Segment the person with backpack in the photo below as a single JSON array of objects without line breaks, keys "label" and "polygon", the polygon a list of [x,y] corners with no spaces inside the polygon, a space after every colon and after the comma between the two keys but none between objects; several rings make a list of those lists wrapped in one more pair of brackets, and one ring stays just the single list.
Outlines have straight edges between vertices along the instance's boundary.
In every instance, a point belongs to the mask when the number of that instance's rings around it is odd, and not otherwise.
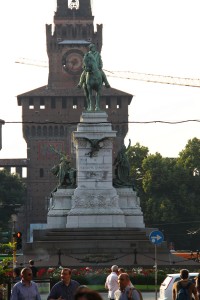
[{"label": "person with backpack", "polygon": [[118,276],[119,288],[119,289],[115,291],[114,297],[115,295],[115,300],[143,300],[143,298],[141,292],[134,287],[135,286],[130,287],[130,279],[128,274],[126,273],[122,273]]},{"label": "person with backpack", "polygon": [[197,291],[197,290],[194,283],[190,280],[189,279],[189,272],[187,269],[184,269],[180,270],[180,276],[181,280],[176,282],[173,284],[172,293],[172,300],[192,300],[193,297],[196,300],[198,300]]},{"label": "person with backpack", "polygon": [[200,300],[200,272],[196,278],[195,277],[195,282],[197,290],[197,295],[199,300]]}]

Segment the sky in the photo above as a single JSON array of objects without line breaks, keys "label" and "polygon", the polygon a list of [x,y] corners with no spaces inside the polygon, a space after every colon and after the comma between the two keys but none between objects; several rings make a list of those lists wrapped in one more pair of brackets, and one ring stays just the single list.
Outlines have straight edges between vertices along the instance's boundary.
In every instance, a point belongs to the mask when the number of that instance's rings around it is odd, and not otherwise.
[{"label": "sky", "polygon": [[[92,0],[93,15],[97,24],[103,24],[103,47],[101,53],[105,70],[135,72],[168,76],[191,78],[200,78],[200,44],[199,40],[200,24],[199,12],[200,8],[199,0]],[[1,6],[2,13],[0,18],[1,52],[0,58],[1,80],[0,118],[6,121],[2,128],[3,147],[0,153],[0,158],[26,158],[26,144],[22,136],[22,114],[21,107],[17,106],[16,96],[23,93],[47,84],[48,74],[48,68],[35,66],[46,60],[47,62],[45,24],[53,24],[53,16],[56,9],[56,0],[18,0],[13,2],[11,7],[10,1],[2,1]],[[138,142],[142,145],[148,147],[151,154],[158,152],[164,157],[177,157],[180,151],[184,149],[189,139],[196,137],[200,139],[200,122],[186,122],[178,124],[170,124],[177,121],[200,120],[200,88],[165,84],[152,83],[124,78],[115,78],[109,77],[109,81],[112,87],[133,94],[133,99],[129,108],[129,131],[125,141],[127,145],[130,138],[132,146]],[[34,61],[36,65],[20,64],[14,63],[21,58],[25,58],[27,62]],[[167,124],[158,122],[144,123],[149,121],[166,121],[171,123]]]}]

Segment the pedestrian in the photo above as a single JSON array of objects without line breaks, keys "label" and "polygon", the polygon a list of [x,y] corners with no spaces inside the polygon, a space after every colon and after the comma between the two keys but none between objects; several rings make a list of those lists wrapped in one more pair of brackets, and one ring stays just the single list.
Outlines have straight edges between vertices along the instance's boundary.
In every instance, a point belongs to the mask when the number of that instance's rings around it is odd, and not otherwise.
[{"label": "pedestrian", "polygon": [[118,279],[118,267],[117,265],[113,265],[111,268],[111,272],[110,275],[107,276],[105,284],[105,287],[108,291],[108,297],[110,300],[114,300],[114,295],[115,291],[119,288]]},{"label": "pedestrian", "polygon": [[197,289],[197,295],[199,300],[200,300],[200,272],[197,277],[195,279],[195,285]]},{"label": "pedestrian", "polygon": [[60,275],[61,275],[61,281],[57,282],[52,288],[47,298],[47,300],[58,299],[73,300],[76,292],[78,288],[81,285],[76,281],[71,279],[71,269],[67,268],[63,268]]},{"label": "pedestrian", "polygon": [[78,293],[83,293],[91,290],[86,286],[88,285],[79,285],[76,291],[76,295]]},{"label": "pedestrian", "polygon": [[21,280],[21,276],[20,275],[21,271],[19,267],[18,269],[17,267],[13,269],[13,282],[17,282]]},{"label": "pedestrian", "polygon": [[13,287],[12,291],[11,292],[11,300],[20,300],[24,299],[33,300],[41,300],[37,285],[34,281],[32,281],[33,274],[32,276],[32,270],[28,267],[21,269],[21,281],[17,282]]},{"label": "pedestrian", "polygon": [[[126,272],[124,268],[119,268],[118,271],[118,276],[123,273],[127,273]],[[129,286],[134,288],[134,286],[131,281],[131,279],[129,285]]]},{"label": "pedestrian", "polygon": [[83,292],[81,292],[76,294],[74,300],[103,300],[101,296],[98,292],[90,290]]},{"label": "pedestrian", "polygon": [[125,269],[123,268],[118,268],[118,277],[121,273],[125,273]]},{"label": "pedestrian", "polygon": [[38,270],[36,266],[35,268],[34,261],[35,260],[29,260],[29,266],[32,271],[33,277],[34,278],[38,277],[37,276]]},{"label": "pedestrian", "polygon": [[133,287],[130,287],[130,279],[128,274],[126,273],[121,273],[118,277],[119,285],[119,289],[115,291],[114,295],[115,299],[116,300],[140,300],[142,299],[142,295],[141,295],[140,291],[139,291]]},{"label": "pedestrian", "polygon": [[[190,280],[189,279],[189,271],[186,269],[181,269],[180,272],[180,276],[181,280],[174,283],[172,289],[172,300],[184,299],[186,300],[188,299],[192,300],[192,295],[193,295],[195,300],[198,300],[197,291],[197,290],[194,283]],[[183,294],[183,298],[182,296]]]}]

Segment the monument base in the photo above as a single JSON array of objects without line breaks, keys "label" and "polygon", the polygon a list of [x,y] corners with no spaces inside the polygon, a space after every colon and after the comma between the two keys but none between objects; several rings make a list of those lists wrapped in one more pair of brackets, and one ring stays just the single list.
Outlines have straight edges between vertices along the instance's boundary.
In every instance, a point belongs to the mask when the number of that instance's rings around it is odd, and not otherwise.
[{"label": "monument base", "polygon": [[126,227],[125,221],[123,215],[97,215],[86,215],[86,214],[83,216],[79,215],[75,216],[68,216],[66,228],[91,228],[95,226],[95,228],[104,228],[105,226],[109,228],[118,227],[122,228]]},{"label": "monument base", "polygon": [[117,227],[126,227],[124,212],[120,208],[118,202],[118,196],[115,188],[111,187],[112,188],[98,189],[88,189],[78,187],[74,192],[72,199],[72,207],[68,214],[66,228],[93,228],[106,227],[110,228]]},{"label": "monument base", "polygon": [[127,187],[122,187],[124,188],[116,188],[119,199],[119,206],[123,212],[125,219],[126,227],[129,228],[145,228],[144,220],[143,215],[140,204],[140,200],[135,191],[131,188]]},{"label": "monument base", "polygon": [[[34,230],[33,243],[26,243],[23,253],[24,253],[23,258],[27,260],[33,256],[39,261],[42,257],[42,265],[51,266],[57,264],[58,258],[58,253],[61,253],[61,262],[63,266],[79,267],[97,265],[110,266],[114,264],[122,266],[133,266],[134,262],[134,255],[137,255],[137,262],[139,266],[143,266],[148,265],[153,266],[154,262],[154,258],[155,246],[149,241],[149,233],[155,229],[113,228],[67,228],[65,229],[56,229]],[[167,264],[167,260],[169,253],[165,241],[157,247],[157,254],[159,258],[164,254],[165,260],[161,261],[159,259],[159,264]]]},{"label": "monument base", "polygon": [[116,227],[139,228],[145,228],[142,210],[141,212],[140,201],[135,191],[131,188],[117,188],[93,190],[79,188],[73,189],[57,189],[57,191],[52,194],[49,209],[47,216],[47,223],[46,228],[90,228],[101,228],[105,227],[112,228]]},{"label": "monument base", "polygon": [[47,228],[66,228],[67,218],[67,216],[71,208],[71,199],[74,192],[74,189],[57,189],[57,191],[53,193],[52,192],[52,197],[50,200],[49,210],[47,216]]}]

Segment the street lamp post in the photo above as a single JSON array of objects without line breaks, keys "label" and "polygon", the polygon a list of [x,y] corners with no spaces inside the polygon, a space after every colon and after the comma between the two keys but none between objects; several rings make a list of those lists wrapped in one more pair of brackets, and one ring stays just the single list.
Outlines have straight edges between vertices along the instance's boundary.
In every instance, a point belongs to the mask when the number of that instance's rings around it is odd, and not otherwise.
[{"label": "street lamp post", "polygon": [[61,256],[62,254],[61,249],[58,249],[58,253],[57,251],[58,257],[58,266],[60,267],[62,265],[61,262]]},{"label": "street lamp post", "polygon": [[12,214],[11,216],[12,224],[12,235],[13,251],[13,270],[16,266],[16,232],[15,225],[17,221],[17,216],[16,214]]},{"label": "street lamp post", "polygon": [[137,255],[138,253],[136,247],[134,250],[134,265],[137,265]]}]

